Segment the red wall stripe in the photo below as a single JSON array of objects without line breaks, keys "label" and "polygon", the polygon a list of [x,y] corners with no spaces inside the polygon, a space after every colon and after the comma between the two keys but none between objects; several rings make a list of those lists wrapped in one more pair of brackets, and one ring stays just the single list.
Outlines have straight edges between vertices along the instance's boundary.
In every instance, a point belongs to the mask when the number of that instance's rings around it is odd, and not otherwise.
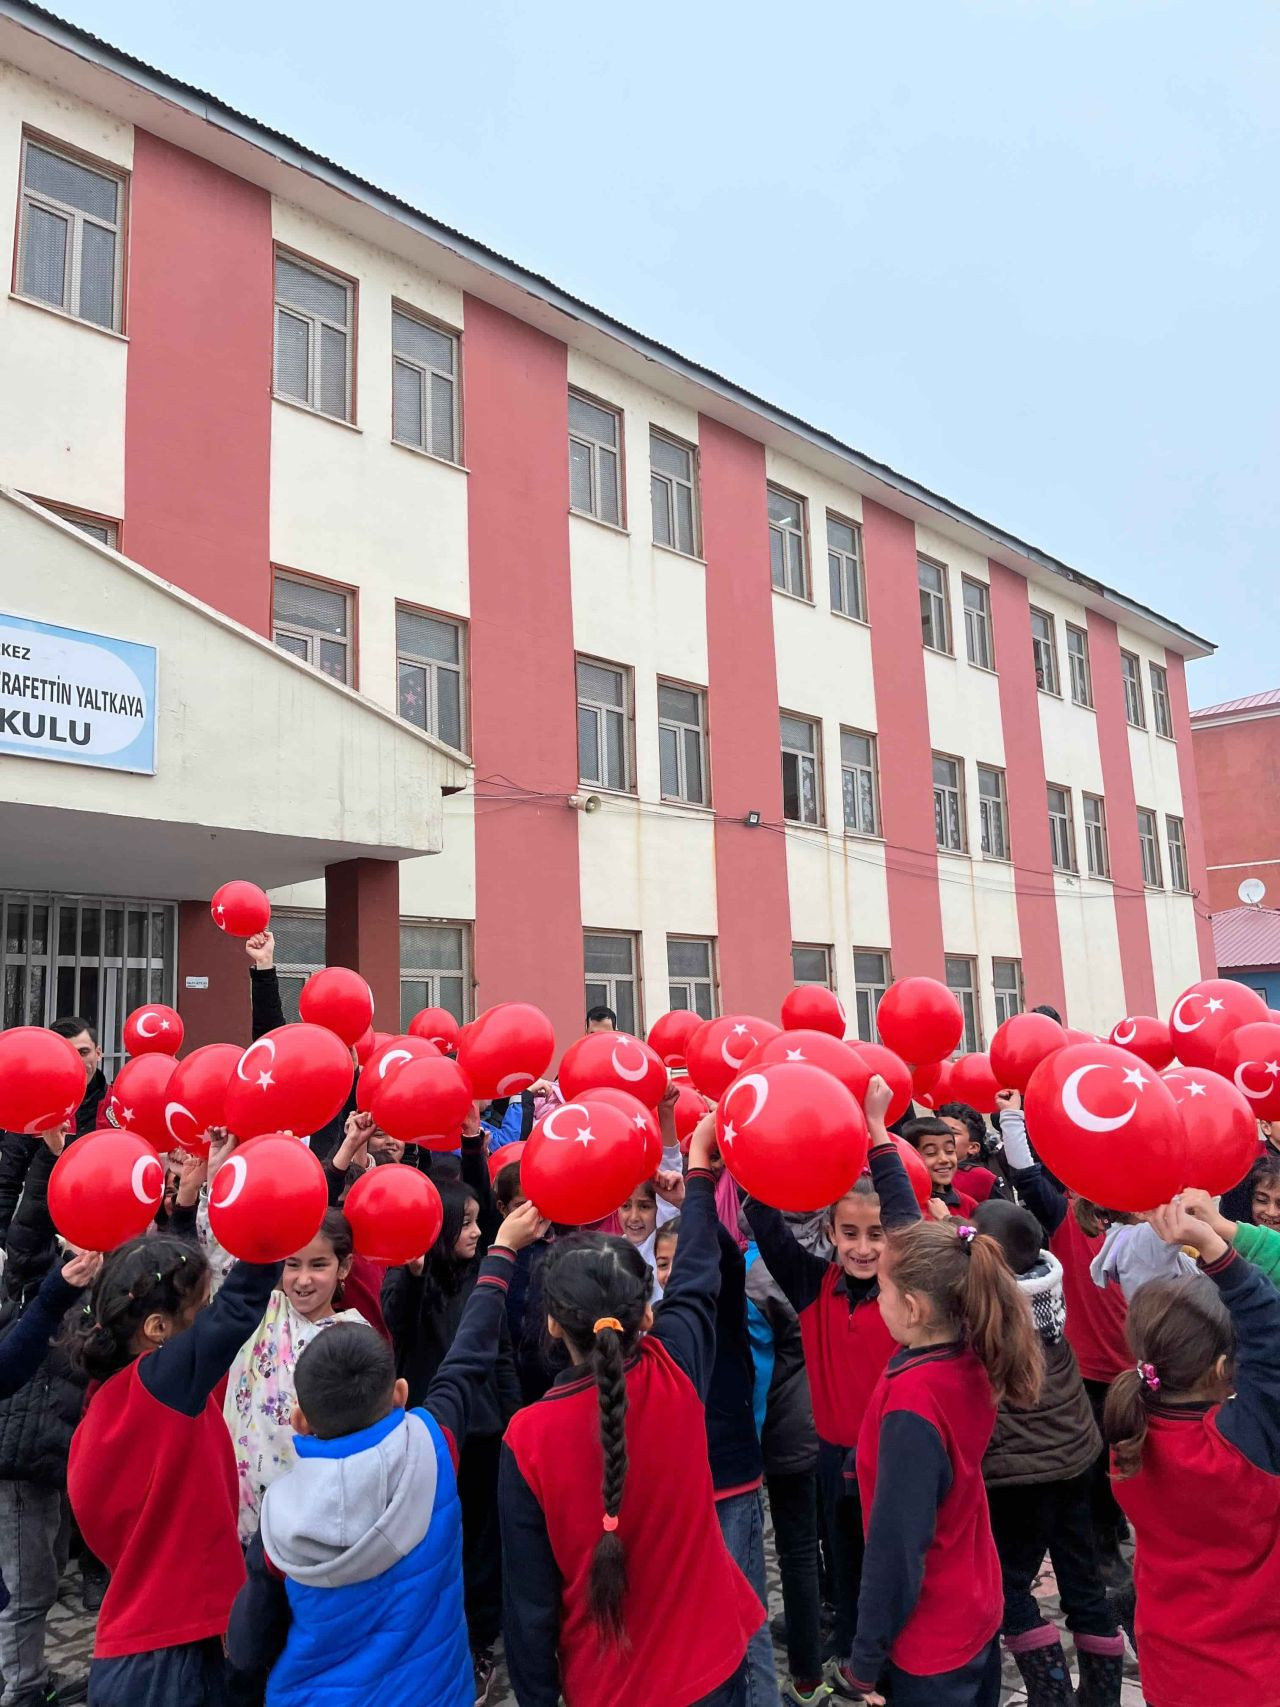
[{"label": "red wall stripe", "polygon": [[1200,798],[1185,676],[1185,660],[1179,654],[1166,650],[1165,663],[1177,750],[1179,777],[1190,882],[1194,897],[1198,953],[1202,976],[1216,976],[1217,965],[1209,914],[1211,905]]},{"label": "red wall stripe", "polygon": [[271,601],[269,550],[273,282],[271,202],[267,192],[138,128],[129,195],[128,351],[125,436],[125,506],[121,545],[126,555],[258,632],[269,632]]},{"label": "red wall stripe", "polygon": [[1136,819],[1136,804],[1120,663],[1117,624],[1090,609],[1088,617],[1091,674],[1106,808],[1108,839],[1119,947],[1127,1013],[1157,1014],[1149,926]]},{"label": "red wall stripe", "polygon": [[561,1049],[583,1030],[584,993],[577,814],[564,803],[577,788],[576,701],[568,526],[567,353],[564,345],[475,297],[467,296],[462,340],[468,486],[471,698],[476,804],[476,919],[474,944],[478,1008],[511,998],[536,1002],[552,1017]]},{"label": "red wall stripe", "polygon": [[[791,923],[785,836],[777,831],[782,822],[779,713],[774,637],[764,447],[705,415],[699,422],[699,456],[706,594],[710,763],[714,805],[718,941],[723,1011],[752,1012],[772,1019],[791,981]],[[762,827],[749,829],[743,821],[750,810],[762,813]]]},{"label": "red wall stripe", "polygon": [[1026,580],[1014,571],[989,559],[992,614],[1005,759],[1016,904],[1024,984],[1028,1007],[1047,1002],[1065,1014],[1066,1004],[1059,926],[1048,833],[1046,782],[1040,714],[1029,618],[1029,592]]},{"label": "red wall stripe", "polygon": [[914,523],[871,501],[863,499],[863,537],[869,618],[873,633],[872,663],[877,716],[880,780],[891,940],[892,972],[895,978],[914,975],[943,976],[943,938],[931,777],[932,755],[921,635]]}]

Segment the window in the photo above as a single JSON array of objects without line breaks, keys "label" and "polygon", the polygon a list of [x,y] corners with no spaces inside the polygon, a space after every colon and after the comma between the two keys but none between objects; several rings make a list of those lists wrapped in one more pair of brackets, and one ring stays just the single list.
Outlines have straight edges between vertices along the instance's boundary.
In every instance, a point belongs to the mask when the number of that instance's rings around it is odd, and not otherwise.
[{"label": "window", "polygon": [[861,621],[866,621],[865,583],[862,558],[861,527],[827,514],[827,536],[831,605],[833,611]]},{"label": "window", "polygon": [[628,791],[632,788],[630,671],[579,658],[577,666],[579,781],[618,791]]},{"label": "window", "polygon": [[1090,877],[1109,879],[1110,874],[1107,832],[1104,800],[1099,796],[1083,794],[1083,805],[1086,848],[1087,872]]},{"label": "window", "polygon": [[1053,867],[1058,871],[1073,872],[1077,871],[1071,790],[1050,784],[1047,789],[1051,860]]},{"label": "window", "polygon": [[1176,891],[1185,893],[1190,892],[1189,872],[1183,819],[1169,815],[1166,819],[1170,874],[1170,886]]},{"label": "window", "polygon": [[967,846],[964,805],[962,764],[958,759],[934,754],[932,763],[936,842],[941,851],[964,852]]},{"label": "window", "polygon": [[879,834],[877,772],[878,768],[876,739],[874,735],[841,729],[841,756],[844,824],[846,832],[874,837]]},{"label": "window", "polygon": [[608,934],[587,931],[584,935],[585,1009],[605,1005],[615,1012],[619,1029],[634,1034],[638,1032],[641,1017],[639,1003],[637,938],[631,934]]},{"label": "window", "polygon": [[275,394],[345,422],[351,418],[350,326],[352,318],[353,286],[348,281],[278,252],[275,261]]},{"label": "window", "polygon": [[701,690],[682,687],[659,680],[658,689],[660,785],[662,798],[700,805],[709,804],[707,766],[705,696]]},{"label": "window", "polygon": [[393,310],[393,439],[450,462],[458,461],[457,382],[457,337],[403,310]]},{"label": "window", "polygon": [[100,517],[45,502],[41,506],[90,537],[115,550],[118,544],[118,523]]},{"label": "window", "polygon": [[992,961],[996,1025],[1022,1012],[1024,1003],[1021,964],[1019,960],[997,958]]},{"label": "window", "polygon": [[879,1003],[890,983],[889,955],[884,951],[854,949],[854,970],[857,1037],[863,1041],[880,1042],[876,1018]]},{"label": "window", "polygon": [[1066,627],[1066,643],[1068,656],[1072,702],[1087,709],[1093,706],[1087,631],[1069,623]]},{"label": "window", "polygon": [[805,505],[803,500],[770,486],[767,493],[770,540],[771,574],[774,589],[801,599],[810,598],[805,529]]},{"label": "window", "polygon": [[991,619],[990,592],[986,583],[963,577],[962,588],[967,655],[970,663],[983,669],[990,670],[994,668],[994,648]]},{"label": "window", "polygon": [[827,945],[793,944],[792,951],[793,979],[797,985],[819,985],[828,989],[832,988],[831,949]]},{"label": "window", "polygon": [[1144,886],[1161,889],[1163,885],[1156,815],[1152,810],[1137,808],[1137,818]]},{"label": "window", "polygon": [[652,523],[654,541],[687,555],[697,555],[697,535],[694,454],[693,450],[651,429],[650,437]]},{"label": "window", "polygon": [[1058,669],[1053,615],[1033,607],[1030,611],[1033,659],[1037,685],[1040,690],[1055,695],[1059,694]]},{"label": "window", "polygon": [[988,857],[1003,860],[1010,859],[1010,841],[1006,779],[1004,771],[993,767],[979,765],[977,769],[981,846],[983,854]]},{"label": "window", "polygon": [[397,606],[396,625],[399,712],[402,717],[455,748],[464,748],[463,629],[457,622]]},{"label": "window", "polygon": [[784,816],[789,821],[814,826],[822,824],[822,804],[819,765],[819,737],[817,724],[811,720],[784,713],[780,717],[782,753],[782,773]]},{"label": "window", "polygon": [[568,399],[570,496],[571,509],[615,526],[621,526],[621,489],[620,468],[621,418],[618,411],[570,391]]},{"label": "window", "polygon": [[667,951],[670,1009],[692,1011],[704,1019],[711,1019],[716,1014],[714,960],[714,944],[706,939],[668,937]]},{"label": "window", "polygon": [[951,650],[947,587],[947,573],[944,566],[919,558],[918,563],[918,580],[923,644],[926,648],[948,654]]},{"label": "window", "polygon": [[1174,735],[1171,706],[1169,697],[1167,671],[1164,667],[1151,662],[1149,667],[1154,726],[1157,734],[1172,740]]},{"label": "window", "polygon": [[32,139],[23,142],[21,207],[17,267],[17,290],[24,296],[101,327],[118,330],[121,323],[121,233],[124,181],[117,175],[93,169]]},{"label": "window", "polygon": [[1142,688],[1140,660],[1136,655],[1122,650],[1120,656],[1126,719],[1131,726],[1145,729],[1146,725]]},{"label": "window", "polygon": [[945,956],[945,979],[947,986],[959,1001],[964,1017],[964,1029],[958,1049],[964,1053],[974,1053],[982,1047],[976,984],[976,962],[969,957]]},{"label": "window", "polygon": [[448,1011],[461,1024],[469,1018],[469,997],[471,986],[469,971],[469,929],[464,925],[402,921],[400,927],[400,955],[401,1025],[406,1031],[412,1016],[425,1007],[439,1007]]},{"label": "window", "polygon": [[330,586],[276,572],[273,586],[273,639],[276,645],[336,680],[350,684],[353,680],[350,639],[352,595]]},{"label": "window", "polygon": [[275,937],[275,964],[282,1007],[287,1023],[299,1020],[298,998],[302,987],[308,977],[326,965],[326,919],[323,911],[282,913],[273,910],[270,928]]}]

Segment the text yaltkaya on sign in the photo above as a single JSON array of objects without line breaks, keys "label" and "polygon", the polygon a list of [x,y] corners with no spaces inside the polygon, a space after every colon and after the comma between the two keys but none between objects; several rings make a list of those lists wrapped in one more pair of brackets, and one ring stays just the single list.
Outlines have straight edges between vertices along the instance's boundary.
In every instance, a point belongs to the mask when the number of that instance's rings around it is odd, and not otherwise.
[{"label": "text yaltkaya on sign", "polygon": [[155,647],[0,613],[0,753],[154,775],[157,660]]}]

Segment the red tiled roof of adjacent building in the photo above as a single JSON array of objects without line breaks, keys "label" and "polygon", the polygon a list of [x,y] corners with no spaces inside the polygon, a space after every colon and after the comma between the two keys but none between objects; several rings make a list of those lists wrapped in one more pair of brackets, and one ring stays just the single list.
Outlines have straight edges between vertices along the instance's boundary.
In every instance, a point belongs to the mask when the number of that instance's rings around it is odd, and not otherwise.
[{"label": "red tiled roof of adjacent building", "polygon": [[1191,721],[1240,713],[1273,709],[1280,710],[1280,689],[1274,689],[1241,697],[1191,711]]},{"label": "red tiled roof of adjacent building", "polygon": [[1215,953],[1220,971],[1243,968],[1256,969],[1280,966],[1280,909],[1243,906],[1215,913],[1212,918]]}]

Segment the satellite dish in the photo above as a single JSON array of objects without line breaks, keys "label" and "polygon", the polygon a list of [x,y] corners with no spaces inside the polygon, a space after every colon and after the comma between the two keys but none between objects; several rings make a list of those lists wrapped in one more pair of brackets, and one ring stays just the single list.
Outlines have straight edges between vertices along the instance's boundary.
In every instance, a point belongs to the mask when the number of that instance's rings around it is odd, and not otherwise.
[{"label": "satellite dish", "polygon": [[1244,880],[1240,883],[1237,891],[1239,900],[1247,906],[1258,906],[1263,900],[1266,893],[1265,885],[1261,880],[1251,877]]}]

